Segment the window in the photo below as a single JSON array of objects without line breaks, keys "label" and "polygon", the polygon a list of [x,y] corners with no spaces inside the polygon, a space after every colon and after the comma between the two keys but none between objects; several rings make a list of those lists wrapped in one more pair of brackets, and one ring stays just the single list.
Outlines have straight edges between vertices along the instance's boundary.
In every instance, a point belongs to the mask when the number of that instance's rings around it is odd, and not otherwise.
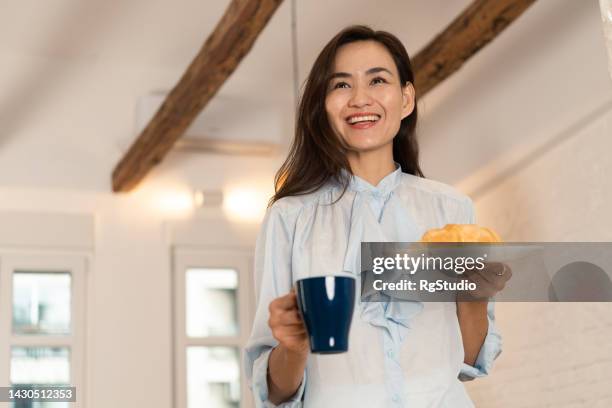
[{"label": "window", "polygon": [[23,255],[0,253],[0,385],[63,385],[76,387],[77,403],[45,403],[35,402],[18,407],[45,408],[83,407],[84,395],[83,383],[85,295],[85,258],[81,256]]},{"label": "window", "polygon": [[208,407],[213,408],[243,408],[252,406],[247,399],[247,387],[242,377],[243,371],[241,353],[248,337],[252,318],[251,301],[251,254],[239,251],[217,250],[176,250],[174,254],[174,288],[175,382],[176,408]]}]

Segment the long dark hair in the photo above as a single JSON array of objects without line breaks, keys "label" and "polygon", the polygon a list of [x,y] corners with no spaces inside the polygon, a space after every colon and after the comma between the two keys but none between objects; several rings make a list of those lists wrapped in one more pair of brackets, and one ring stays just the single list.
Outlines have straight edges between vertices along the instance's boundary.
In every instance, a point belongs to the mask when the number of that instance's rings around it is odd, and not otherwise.
[{"label": "long dark hair", "polygon": [[[270,205],[284,197],[305,194],[315,191],[331,179],[339,180],[345,192],[349,182],[349,176],[343,177],[341,169],[346,170],[347,174],[352,174],[346,154],[347,149],[335,134],[328,121],[325,105],[327,91],[337,50],[342,46],[352,42],[370,40],[375,41],[385,46],[393,58],[399,74],[401,86],[405,86],[406,82],[414,83],[414,77],[409,56],[400,40],[390,33],[383,31],[375,31],[368,26],[354,25],[344,29],[333,38],[323,49],[315,61],[307,79],[298,107],[294,139],[287,158],[276,174],[275,179],[275,194],[270,201]],[[403,172],[423,177],[418,161],[418,146],[415,133],[417,121],[416,99],[413,112],[402,120],[399,131],[393,140],[393,158],[401,167]]]}]

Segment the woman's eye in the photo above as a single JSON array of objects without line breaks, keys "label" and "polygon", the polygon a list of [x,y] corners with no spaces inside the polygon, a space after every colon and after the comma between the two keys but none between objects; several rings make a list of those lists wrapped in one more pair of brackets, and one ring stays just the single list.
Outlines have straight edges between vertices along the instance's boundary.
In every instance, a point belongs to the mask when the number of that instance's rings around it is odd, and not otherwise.
[{"label": "woman's eye", "polygon": [[337,82],[333,87],[333,89],[345,88],[349,86],[346,82]]},{"label": "woman's eye", "polygon": [[380,77],[377,77],[372,80],[372,84],[385,83],[387,82],[384,78]]}]

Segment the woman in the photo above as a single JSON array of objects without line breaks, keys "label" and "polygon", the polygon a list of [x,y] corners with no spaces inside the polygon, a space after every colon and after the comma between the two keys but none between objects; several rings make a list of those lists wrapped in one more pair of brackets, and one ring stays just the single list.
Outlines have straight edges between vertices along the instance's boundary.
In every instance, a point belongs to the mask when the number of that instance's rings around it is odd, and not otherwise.
[{"label": "woman", "polygon": [[444,184],[424,179],[418,163],[418,150],[415,135],[417,111],[410,60],[401,42],[391,34],[354,25],[342,31],[327,44],[313,65],[299,107],[295,139],[288,157],[276,176],[276,192],[263,224],[257,243],[255,269],[258,304],[253,330],[245,354],[245,367],[257,406],[310,407],[467,407],[474,406],[460,381],[486,375],[501,349],[501,339],[494,326],[493,305],[486,302],[357,302],[352,325],[348,352],[334,355],[310,355],[307,335],[296,305],[296,298],[291,288],[296,280],[310,276],[348,273],[359,278],[359,253],[361,241],[418,241],[425,231],[452,223],[474,223],[472,201]]}]

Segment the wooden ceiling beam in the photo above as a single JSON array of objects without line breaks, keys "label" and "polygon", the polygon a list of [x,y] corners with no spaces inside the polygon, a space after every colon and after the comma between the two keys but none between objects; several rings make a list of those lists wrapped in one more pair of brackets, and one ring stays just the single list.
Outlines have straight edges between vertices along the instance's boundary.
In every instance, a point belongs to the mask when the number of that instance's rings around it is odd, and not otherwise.
[{"label": "wooden ceiling beam", "polygon": [[[155,115],[113,171],[112,182],[114,192],[129,191],[137,185],[155,165],[161,161],[204,107],[212,98],[246,55],[282,0],[232,0],[224,15],[178,83],[173,89]],[[536,0],[475,0],[439,34],[412,59],[417,94],[421,97],[459,69],[470,58],[490,42],[526,10]]]},{"label": "wooden ceiling beam", "polygon": [[476,0],[451,22],[449,26],[431,41],[412,59],[413,69],[415,73],[415,87],[419,96],[423,96],[459,69],[470,58],[490,42],[526,10],[536,0]]},{"label": "wooden ceiling beam", "polygon": [[112,186],[114,192],[126,192],[135,187],[155,165],[162,161],[165,156],[200,112],[213,97],[252,47],[257,38],[283,0],[232,0],[221,19],[177,84],[169,94],[160,108],[112,172]]}]

